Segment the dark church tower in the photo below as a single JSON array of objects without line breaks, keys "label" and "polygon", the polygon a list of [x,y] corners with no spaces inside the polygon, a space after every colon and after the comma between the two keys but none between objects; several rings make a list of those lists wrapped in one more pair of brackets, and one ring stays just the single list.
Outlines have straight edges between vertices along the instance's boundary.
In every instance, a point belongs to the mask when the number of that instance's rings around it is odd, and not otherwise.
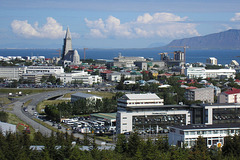
[{"label": "dark church tower", "polygon": [[65,58],[65,54],[66,56],[67,54],[71,49],[72,51],[72,43],[71,36],[68,26],[67,28],[66,35],[64,39],[64,42],[62,56],[62,60],[66,59]]}]

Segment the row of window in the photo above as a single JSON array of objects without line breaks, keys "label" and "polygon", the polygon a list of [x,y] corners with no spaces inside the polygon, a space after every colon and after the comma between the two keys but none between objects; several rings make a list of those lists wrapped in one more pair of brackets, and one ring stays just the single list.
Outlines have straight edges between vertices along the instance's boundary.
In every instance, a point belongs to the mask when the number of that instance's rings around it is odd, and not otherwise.
[{"label": "row of window", "polygon": [[[210,130],[206,131],[185,131],[185,135],[197,135],[212,134],[229,134],[229,133],[233,134],[237,131],[233,130]],[[239,132],[238,130],[237,132]]]}]

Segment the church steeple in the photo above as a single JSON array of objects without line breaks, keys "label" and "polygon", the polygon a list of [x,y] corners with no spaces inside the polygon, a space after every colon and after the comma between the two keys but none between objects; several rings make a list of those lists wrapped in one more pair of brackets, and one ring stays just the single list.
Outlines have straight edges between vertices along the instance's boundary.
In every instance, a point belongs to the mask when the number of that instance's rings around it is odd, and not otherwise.
[{"label": "church steeple", "polygon": [[71,35],[69,29],[69,27],[67,27],[67,29],[65,39],[71,39]]},{"label": "church steeple", "polygon": [[71,49],[72,51],[72,43],[70,31],[68,26],[67,28],[66,33],[64,40],[63,50],[62,57],[63,61],[64,59],[64,58],[68,53]]}]

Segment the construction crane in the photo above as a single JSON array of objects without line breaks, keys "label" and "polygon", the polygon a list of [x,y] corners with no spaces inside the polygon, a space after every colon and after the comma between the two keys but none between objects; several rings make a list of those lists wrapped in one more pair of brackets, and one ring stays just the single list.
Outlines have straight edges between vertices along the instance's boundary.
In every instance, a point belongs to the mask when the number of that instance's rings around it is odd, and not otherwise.
[{"label": "construction crane", "polygon": [[161,52],[163,53],[158,53],[158,55],[161,55],[161,58],[160,58],[163,62],[164,58],[163,60],[164,56],[163,56],[164,54],[167,58],[168,53],[166,52]]},{"label": "construction crane", "polygon": [[58,55],[59,55],[59,58],[61,58],[61,49],[59,49],[55,51],[58,51],[58,53],[53,53],[51,54]]},{"label": "construction crane", "polygon": [[30,134],[30,130],[28,125],[22,123],[18,123],[17,127],[18,129],[19,125],[26,127],[25,128],[23,131],[28,134]]},{"label": "construction crane", "polygon": [[161,58],[159,59],[163,60],[164,56],[162,55],[168,56],[169,53],[173,53],[174,54],[173,58],[175,61],[175,56],[176,52],[161,52],[163,53],[158,53],[158,55],[161,55]]},{"label": "construction crane", "polygon": [[183,48],[184,50],[184,63],[186,63],[186,49],[190,47],[188,46],[184,45],[186,46],[169,46],[172,47],[179,48]]},{"label": "construction crane", "polygon": [[86,54],[86,49],[87,49],[89,48],[84,48],[84,60],[85,62]]}]

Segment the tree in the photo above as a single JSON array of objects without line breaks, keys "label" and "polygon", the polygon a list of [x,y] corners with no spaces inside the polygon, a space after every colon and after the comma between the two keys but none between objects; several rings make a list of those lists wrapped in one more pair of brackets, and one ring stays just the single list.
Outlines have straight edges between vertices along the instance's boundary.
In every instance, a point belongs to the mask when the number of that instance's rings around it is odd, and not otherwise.
[{"label": "tree", "polygon": [[51,74],[47,80],[47,82],[51,82],[49,83],[55,84],[56,82],[56,77],[52,75]]},{"label": "tree", "polygon": [[141,142],[141,141],[140,137],[139,137],[137,132],[135,132],[131,134],[129,138],[128,145],[128,155],[130,156],[134,156],[139,148],[140,148]]},{"label": "tree", "polygon": [[191,158],[189,159],[197,160],[195,159],[210,160],[210,157],[208,152],[206,143],[206,139],[202,138],[204,137],[199,136],[194,146],[193,146]]},{"label": "tree", "polygon": [[5,112],[4,111],[0,111],[0,121],[5,122],[7,122],[8,118],[8,114]]},{"label": "tree", "polygon": [[117,139],[115,150],[116,152],[121,154],[126,153],[128,149],[127,140],[125,136],[121,134],[118,134]]}]

